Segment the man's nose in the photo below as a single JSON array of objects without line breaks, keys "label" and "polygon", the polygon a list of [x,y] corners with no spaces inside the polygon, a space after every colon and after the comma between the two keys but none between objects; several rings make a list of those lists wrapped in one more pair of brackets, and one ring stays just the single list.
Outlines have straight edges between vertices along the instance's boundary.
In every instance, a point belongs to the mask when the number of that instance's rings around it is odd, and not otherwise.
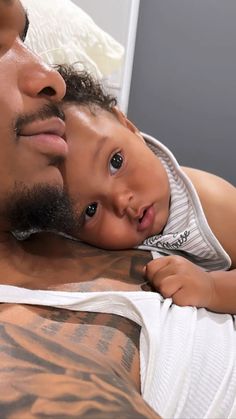
[{"label": "man's nose", "polygon": [[57,71],[41,61],[39,57],[38,57],[27,49],[24,45],[20,44],[17,48],[22,48],[23,52],[23,58],[24,62],[19,73],[18,77],[18,81],[19,85],[21,91],[28,96],[33,97],[44,97],[54,102],[58,102],[64,97],[66,89],[65,83],[62,77]]}]

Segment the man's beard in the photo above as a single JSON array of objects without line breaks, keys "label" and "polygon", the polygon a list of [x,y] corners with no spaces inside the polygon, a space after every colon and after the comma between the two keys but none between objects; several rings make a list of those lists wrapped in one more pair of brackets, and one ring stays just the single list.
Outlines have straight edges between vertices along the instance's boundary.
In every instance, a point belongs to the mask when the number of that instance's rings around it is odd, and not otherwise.
[{"label": "man's beard", "polygon": [[64,190],[59,187],[44,185],[37,185],[30,189],[22,185],[18,184],[8,200],[5,214],[10,224],[10,231],[19,239],[24,239],[33,233],[43,231],[48,231],[62,233],[73,236],[78,230],[78,218],[73,210],[72,203]]}]

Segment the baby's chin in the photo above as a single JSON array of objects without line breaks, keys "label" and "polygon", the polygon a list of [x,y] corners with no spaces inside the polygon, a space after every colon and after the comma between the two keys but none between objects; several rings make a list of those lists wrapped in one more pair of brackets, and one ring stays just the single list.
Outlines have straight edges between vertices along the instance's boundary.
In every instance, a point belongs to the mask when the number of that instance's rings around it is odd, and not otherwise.
[{"label": "baby's chin", "polygon": [[153,236],[163,235],[164,230],[167,223],[167,221],[165,218],[164,222],[160,222],[160,220],[159,220],[154,224],[151,234],[147,235],[146,239]]}]

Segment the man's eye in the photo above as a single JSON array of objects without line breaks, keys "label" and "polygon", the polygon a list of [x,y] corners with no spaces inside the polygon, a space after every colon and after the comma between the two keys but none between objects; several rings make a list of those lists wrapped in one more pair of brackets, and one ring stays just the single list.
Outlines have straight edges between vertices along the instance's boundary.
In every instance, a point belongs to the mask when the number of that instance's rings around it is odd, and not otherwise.
[{"label": "man's eye", "polygon": [[97,208],[97,203],[92,203],[86,208],[85,212],[85,216],[91,218],[95,215]]},{"label": "man's eye", "polygon": [[119,151],[112,156],[110,160],[109,167],[111,174],[113,174],[122,167],[123,161],[123,157],[121,153]]}]

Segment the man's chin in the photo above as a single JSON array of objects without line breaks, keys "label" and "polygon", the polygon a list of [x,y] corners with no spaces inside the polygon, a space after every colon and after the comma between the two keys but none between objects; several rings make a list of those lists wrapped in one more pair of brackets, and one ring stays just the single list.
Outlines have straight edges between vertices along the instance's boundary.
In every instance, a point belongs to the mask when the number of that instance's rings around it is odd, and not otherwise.
[{"label": "man's chin", "polygon": [[5,215],[10,225],[10,230],[19,238],[26,238],[31,234],[36,232],[45,231],[63,232],[67,234],[73,234],[77,229],[77,218],[73,210],[72,204],[68,196],[61,185],[56,184],[52,185],[39,184],[29,188],[22,184],[17,184],[14,190],[11,194],[6,205]]},{"label": "man's chin", "polygon": [[[26,179],[26,180],[25,184],[24,182],[22,182],[22,186],[24,183],[24,188],[30,189],[34,189],[36,184],[37,185],[41,186],[46,185],[46,187],[58,188],[58,190],[63,190],[64,186],[64,183],[62,175],[60,170],[57,166],[57,162],[53,160],[52,164],[48,165],[47,167],[39,168],[39,172],[36,176],[35,174],[30,178]],[[26,185],[26,181],[27,183],[27,187]]]}]

